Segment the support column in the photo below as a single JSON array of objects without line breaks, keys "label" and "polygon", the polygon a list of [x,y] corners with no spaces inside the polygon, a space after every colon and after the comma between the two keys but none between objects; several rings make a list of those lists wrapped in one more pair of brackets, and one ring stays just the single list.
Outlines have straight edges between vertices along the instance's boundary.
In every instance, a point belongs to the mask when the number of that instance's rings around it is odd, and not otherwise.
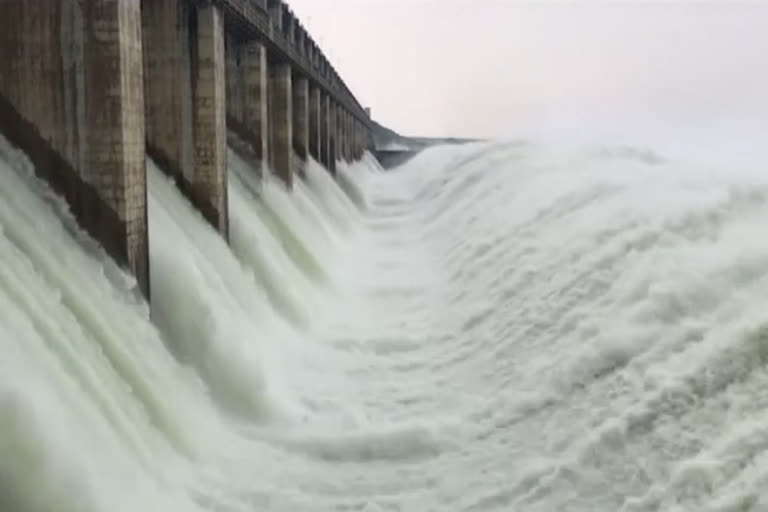
[{"label": "support column", "polygon": [[232,34],[226,34],[225,39],[226,81],[226,97],[227,117],[228,125],[232,120],[237,124],[243,125],[244,121],[245,104],[244,103],[245,92],[243,88],[244,84],[243,68],[242,63],[244,50],[243,45],[239,45]]},{"label": "support column", "polygon": [[267,90],[268,76],[268,68],[266,47],[258,41],[251,41],[244,45],[242,57],[243,75],[245,95],[244,102],[244,124],[248,136],[247,141],[252,147],[256,157],[264,163],[268,163],[268,94]]},{"label": "support column", "polygon": [[357,120],[353,116],[352,121],[352,160],[360,160],[360,156],[358,155],[357,146]]},{"label": "support column", "polygon": [[282,1],[278,1],[269,7],[269,13],[270,21],[274,31],[280,33],[282,32],[282,16],[283,10]]},{"label": "support column", "polygon": [[342,144],[341,148],[342,152],[342,159],[345,161],[349,161],[348,148],[348,119],[346,110],[342,108],[341,111],[341,136]]},{"label": "support column", "polygon": [[272,108],[272,113],[270,130],[272,135],[273,171],[286,185],[290,189],[293,184],[292,162],[293,150],[292,101],[293,97],[292,84],[292,72],[291,65],[287,63],[278,63],[270,68],[270,101]]},{"label": "support column", "polygon": [[[108,215],[82,219],[89,229],[119,263],[124,264],[136,276],[139,288],[148,299],[150,294],[146,191],[144,110],[140,3],[115,0],[94,0],[85,4],[86,33],[90,35],[86,45],[85,88],[89,179],[97,194],[115,214],[117,225],[111,227]],[[99,212],[86,206],[85,211]]]},{"label": "support column", "polygon": [[86,3],[66,2],[33,2],[28,0],[0,1],[0,130],[10,143],[24,151],[34,167],[35,173],[66,199],[76,220],[118,263],[136,276],[138,288],[148,298],[150,293],[147,230],[141,20],[139,1],[95,0]]},{"label": "support column", "polygon": [[364,155],[365,148],[364,144],[365,138],[365,130],[364,126],[362,122],[358,122],[357,125],[357,144],[356,144],[358,159],[362,159]]},{"label": "support column", "polygon": [[296,76],[293,81],[293,146],[296,153],[302,161],[306,161],[308,157],[309,137],[309,84],[308,79]]},{"label": "support column", "polygon": [[341,106],[339,110],[340,118],[340,136],[340,156],[343,161],[348,161],[347,148],[347,117],[345,109]]},{"label": "support column", "polygon": [[343,142],[342,127],[342,108],[339,104],[335,104],[334,109],[334,118],[335,128],[334,130],[335,144],[334,158],[338,161],[342,161],[342,146]]},{"label": "support column", "polygon": [[192,139],[193,109],[191,66],[192,53],[191,34],[192,6],[183,0],[143,0],[141,6],[144,53],[144,85],[147,141],[149,154],[163,170],[175,177],[184,191],[188,192],[187,182],[192,173],[193,161]]},{"label": "support column", "polygon": [[340,158],[343,162],[347,160],[346,149],[346,112],[343,107],[340,106],[339,110],[340,118]]},{"label": "support column", "polygon": [[352,140],[353,136],[352,117],[350,113],[346,111],[345,118],[345,124],[346,134],[345,139],[346,159],[350,162],[354,160]]},{"label": "support column", "polygon": [[217,6],[209,5],[198,9],[197,65],[195,80],[195,135],[194,139],[195,157],[195,167],[192,182],[193,190],[203,215],[224,237],[228,239],[227,169],[226,112],[225,79],[224,31],[223,19]]},{"label": "support column", "polygon": [[361,157],[359,149],[359,122],[357,119],[353,119],[353,156],[355,160],[360,160]]},{"label": "support column", "polygon": [[353,147],[353,156],[354,160],[360,160],[361,157],[359,153],[358,136],[359,138],[359,122],[354,117],[352,121],[353,137],[352,141]]},{"label": "support column", "polygon": [[326,93],[322,92],[321,96],[320,134],[320,146],[319,151],[321,164],[330,170],[330,116],[330,98]]},{"label": "support column", "polygon": [[328,169],[333,176],[336,172],[337,154],[337,107],[334,101],[328,96],[328,122],[329,144],[328,165]]},{"label": "support column", "polygon": [[321,90],[317,87],[313,85],[310,89],[310,95],[309,99],[310,107],[309,134],[309,148],[311,156],[317,161],[321,162],[320,146],[321,142],[321,131],[320,127],[321,117]]},{"label": "support column", "polygon": [[347,111],[347,160],[352,161],[356,158],[354,158],[355,155],[352,149],[352,138],[355,133],[352,128],[352,115]]},{"label": "support column", "polygon": [[163,170],[175,178],[180,189],[211,224],[226,238],[228,230],[226,147],[226,75],[223,20],[218,8],[213,5],[197,8],[186,0],[145,0],[142,4],[142,21],[144,45],[144,84],[146,111],[148,151]]}]

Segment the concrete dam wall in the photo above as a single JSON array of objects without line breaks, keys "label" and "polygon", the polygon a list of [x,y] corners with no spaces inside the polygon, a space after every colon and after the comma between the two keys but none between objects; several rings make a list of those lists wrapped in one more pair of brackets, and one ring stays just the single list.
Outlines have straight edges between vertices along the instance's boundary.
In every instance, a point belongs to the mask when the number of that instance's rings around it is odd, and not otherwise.
[{"label": "concrete dam wall", "polygon": [[337,160],[359,160],[372,143],[370,118],[288,6],[279,0],[59,0],[48,1],[6,0],[0,3],[0,132],[30,157],[38,174],[67,200],[80,225],[137,278],[140,289],[149,298],[146,156],[158,163],[221,236],[228,237],[227,143],[280,178],[290,190],[306,159],[314,158],[334,174]]}]

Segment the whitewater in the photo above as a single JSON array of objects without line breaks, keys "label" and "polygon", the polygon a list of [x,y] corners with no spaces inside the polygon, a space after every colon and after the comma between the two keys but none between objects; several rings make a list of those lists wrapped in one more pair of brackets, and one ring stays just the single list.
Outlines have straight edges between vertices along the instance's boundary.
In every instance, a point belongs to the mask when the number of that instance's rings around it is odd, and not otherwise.
[{"label": "whitewater", "polygon": [[37,180],[25,156],[0,139],[0,512],[269,511],[768,511],[768,297],[768,175],[748,165],[704,165],[628,147],[504,141],[429,148],[398,169],[384,172],[368,154],[360,163],[340,165],[336,181],[313,160],[290,194],[274,178],[263,179],[231,150],[229,156],[230,241],[221,239],[150,160],[147,165],[152,308],[137,295],[135,282],[78,228],[62,202]]}]

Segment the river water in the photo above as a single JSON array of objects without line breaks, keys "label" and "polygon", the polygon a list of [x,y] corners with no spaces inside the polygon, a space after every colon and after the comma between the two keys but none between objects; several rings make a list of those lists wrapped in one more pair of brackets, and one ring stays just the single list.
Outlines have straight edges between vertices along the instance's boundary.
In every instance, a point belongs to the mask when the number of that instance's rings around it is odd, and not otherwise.
[{"label": "river water", "polygon": [[166,178],[148,162],[152,310],[136,296],[135,284],[74,226],[64,205],[34,179],[26,159],[0,140],[0,509],[4,512],[267,511],[768,511],[768,236],[768,176],[746,166],[706,165],[669,160],[648,150],[580,145],[497,142],[431,148],[394,172],[382,172],[371,159],[341,168],[336,182],[315,162],[290,195],[274,180],[261,181],[235,154],[230,153],[230,245],[220,239]]}]

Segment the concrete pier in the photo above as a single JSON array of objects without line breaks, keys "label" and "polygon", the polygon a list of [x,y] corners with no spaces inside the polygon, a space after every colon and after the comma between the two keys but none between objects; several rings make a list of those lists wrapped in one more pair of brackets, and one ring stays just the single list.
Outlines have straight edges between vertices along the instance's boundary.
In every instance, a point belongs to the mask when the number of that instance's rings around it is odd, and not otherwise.
[{"label": "concrete pier", "polygon": [[271,135],[272,170],[284,183],[290,189],[293,185],[293,105],[292,71],[289,63],[276,63],[270,67],[270,83],[269,88],[271,112],[271,125],[270,129]]},{"label": "concrete pier", "polygon": [[309,136],[310,132],[309,127],[310,108],[309,99],[309,83],[306,78],[298,76],[293,78],[293,146],[296,154],[302,162],[307,160],[309,153]]},{"label": "concrete pier", "polygon": [[233,124],[243,125],[245,116],[245,96],[244,57],[245,49],[244,45],[238,43],[232,34],[227,34],[225,38],[225,58],[226,62],[225,73],[227,120],[227,125],[231,130]]},{"label": "concrete pier", "polygon": [[282,3],[278,0],[268,0],[268,12],[271,23],[277,30],[282,31],[283,25],[282,18],[284,7]]},{"label": "concrete pier", "polygon": [[331,118],[331,100],[329,96],[321,93],[320,141],[320,161],[330,172],[334,172],[331,166],[331,131],[332,127]]},{"label": "concrete pier", "polygon": [[144,0],[142,4],[147,138],[148,152],[169,175],[175,178],[179,187],[212,225],[225,236],[227,235],[226,160],[226,132],[224,30],[221,14],[216,6],[196,7],[186,0]]},{"label": "concrete pier", "polygon": [[360,121],[356,121],[356,158],[359,159],[363,157],[365,149],[365,144],[364,127]]},{"label": "concrete pier", "polygon": [[350,114],[345,111],[345,151],[345,159],[348,161],[353,161],[352,140],[353,135],[352,118]]},{"label": "concrete pier", "polygon": [[336,139],[335,148],[335,159],[339,161],[343,160],[343,111],[341,106],[337,104],[335,110],[335,141]]},{"label": "concrete pier", "polygon": [[175,181],[182,192],[222,236],[228,238],[227,160],[228,140],[235,151],[245,150],[254,165],[265,164],[291,189],[296,168],[311,155],[335,174],[337,160],[357,158],[356,137],[368,144],[371,127],[369,113],[362,107],[289,7],[279,0],[0,0],[0,133],[28,154],[38,174],[66,199],[79,223],[121,264],[136,276],[140,290],[149,297],[149,273],[145,162],[148,154]]},{"label": "concrete pier", "polygon": [[251,142],[257,158],[267,161],[268,155],[268,68],[266,47],[258,41],[251,41],[246,44],[244,56],[245,106],[245,128],[251,136]]},{"label": "concrete pier", "polygon": [[343,160],[348,162],[350,160],[348,152],[348,120],[346,112],[341,108],[341,155]]},{"label": "concrete pier", "polygon": [[149,297],[149,281],[142,74],[141,14],[139,0],[92,0],[86,3],[69,0],[54,2],[0,1],[0,131],[29,156],[38,174],[66,199],[79,223],[113,258],[136,276],[139,289]]},{"label": "concrete pier", "polygon": [[310,105],[309,132],[309,148],[310,154],[316,161],[321,162],[320,148],[321,142],[321,129],[320,125],[321,117],[321,90],[317,87],[311,87],[309,101]]},{"label": "concrete pier", "polygon": [[352,161],[356,160],[354,153],[354,127],[353,118],[351,114],[347,113],[347,124],[346,122],[347,130],[347,150],[348,160]]},{"label": "concrete pier", "polygon": [[353,152],[355,160],[360,160],[363,155],[362,155],[360,139],[360,122],[353,118],[353,130],[354,128],[353,137]]},{"label": "concrete pier", "polygon": [[251,159],[262,162],[268,160],[268,82],[267,51],[265,45],[257,41],[238,42],[231,34],[226,41],[226,80],[227,128],[248,146],[247,150]]},{"label": "concrete pier", "polygon": [[340,145],[339,143],[340,157],[340,161],[348,161],[347,154],[347,120],[346,113],[343,108],[339,108],[339,137]]},{"label": "concrete pier", "polygon": [[192,179],[192,198],[205,217],[219,232],[228,238],[227,171],[227,153],[225,86],[224,30],[223,21],[219,8],[211,4],[197,9],[197,59],[193,68],[194,92],[195,90],[194,131],[195,164]]},{"label": "concrete pier", "polygon": [[352,152],[354,160],[359,160],[362,156],[359,149],[360,144],[359,141],[359,122],[353,118],[352,121],[352,125],[353,129],[352,134]]},{"label": "concrete pier", "polygon": [[328,132],[329,136],[328,145],[328,157],[327,168],[331,174],[335,175],[336,171],[337,155],[337,114],[338,110],[336,105],[333,100],[329,100],[328,113]]}]

